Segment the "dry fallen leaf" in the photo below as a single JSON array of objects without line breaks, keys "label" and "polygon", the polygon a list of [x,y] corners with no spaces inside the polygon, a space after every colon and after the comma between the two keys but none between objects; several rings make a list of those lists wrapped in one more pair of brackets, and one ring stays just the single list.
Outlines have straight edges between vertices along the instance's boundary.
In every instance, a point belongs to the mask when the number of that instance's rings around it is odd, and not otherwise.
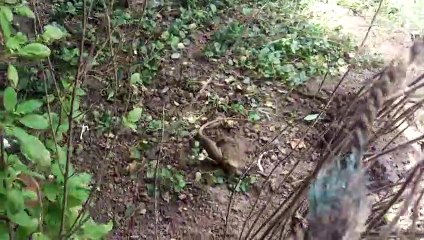
[{"label": "dry fallen leaf", "polygon": [[138,167],[138,162],[136,161],[131,162],[127,167],[127,170],[131,175],[135,173],[137,171]]},{"label": "dry fallen leaf", "polygon": [[267,107],[274,108],[274,106],[273,102],[269,101],[266,101],[264,105]]},{"label": "dry fallen leaf", "polygon": [[289,142],[289,143],[292,149],[299,149],[306,148],[306,146],[302,139],[294,139]]}]

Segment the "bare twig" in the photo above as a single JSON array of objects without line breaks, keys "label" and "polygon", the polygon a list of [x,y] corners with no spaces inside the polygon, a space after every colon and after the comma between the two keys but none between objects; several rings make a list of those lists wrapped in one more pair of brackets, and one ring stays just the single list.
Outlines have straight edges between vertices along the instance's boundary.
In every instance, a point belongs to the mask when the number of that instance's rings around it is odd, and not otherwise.
[{"label": "bare twig", "polygon": [[73,139],[73,124],[74,120],[73,119],[74,107],[77,89],[79,87],[79,83],[84,73],[84,62],[83,58],[84,54],[85,35],[87,26],[87,1],[83,0],[83,22],[82,37],[80,45],[79,65],[78,68],[73,85],[73,89],[72,94],[70,112],[68,118],[69,123],[67,147],[67,151],[64,175],[64,181],[62,205],[61,220],[59,232],[58,236],[61,239],[65,229],[66,216],[68,192],[68,188],[67,184],[69,179],[69,172],[71,163],[72,149],[71,147]]},{"label": "bare twig", "polygon": [[158,202],[157,195],[158,189],[157,191],[158,185],[158,175],[159,165],[159,161],[162,157],[163,153],[163,148],[162,146],[164,138],[164,133],[165,125],[164,127],[165,121],[164,122],[165,112],[165,106],[163,106],[162,113],[162,124],[161,143],[161,147],[160,147],[158,160],[157,160],[155,165],[154,182],[154,202],[155,222],[155,239],[157,240],[158,238],[158,221],[159,217],[158,212]]},{"label": "bare twig", "polygon": [[364,233],[363,232],[363,236],[367,235],[387,212],[390,208],[400,197],[406,189],[406,188],[412,181],[415,176],[416,172],[421,169],[424,162],[424,160],[421,160],[414,168],[407,178],[406,178],[405,182],[401,187],[399,190],[386,206],[386,208],[381,211],[377,216],[370,220]]}]

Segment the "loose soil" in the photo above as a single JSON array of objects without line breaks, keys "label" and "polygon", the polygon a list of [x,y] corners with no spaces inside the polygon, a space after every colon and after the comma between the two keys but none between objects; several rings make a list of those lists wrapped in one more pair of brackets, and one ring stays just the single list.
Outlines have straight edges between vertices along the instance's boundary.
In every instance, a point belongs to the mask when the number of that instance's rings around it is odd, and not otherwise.
[{"label": "loose soil", "polygon": [[[222,239],[230,193],[226,185],[210,186],[195,181],[197,173],[203,164],[193,165],[187,160],[193,145],[193,134],[199,126],[177,121],[184,117],[188,118],[203,117],[210,119],[231,114],[216,108],[210,101],[210,94],[216,94],[221,102],[228,103],[236,101],[247,104],[253,98],[247,97],[253,93],[260,102],[265,102],[267,107],[260,108],[263,119],[257,123],[241,123],[231,131],[248,139],[251,144],[251,152],[256,153],[265,147],[267,151],[253,159],[254,164],[249,173],[258,177],[258,182],[254,183],[250,191],[234,195],[227,228],[228,238],[236,240],[256,198],[260,199],[254,213],[270,199],[270,205],[265,209],[264,214],[271,212],[290,192],[311,169],[316,158],[317,130],[312,129],[303,142],[299,142],[309,124],[301,119],[309,114],[317,112],[324,104],[317,98],[311,97],[317,89],[317,82],[311,81],[305,88],[291,92],[284,84],[248,78],[248,74],[235,69],[225,62],[210,62],[199,59],[187,57],[162,63],[162,68],[158,76],[147,90],[142,92],[143,108],[156,119],[163,119],[167,123],[164,131],[157,131],[142,135],[122,131],[118,141],[114,141],[114,136],[99,133],[97,124],[89,119],[94,117],[89,114],[86,123],[91,130],[84,134],[76,163],[78,168],[92,172],[97,178],[103,170],[102,184],[91,210],[97,220],[102,221],[114,220],[115,227],[109,239],[153,239],[156,231],[160,239]],[[183,172],[186,177],[187,187],[177,195],[165,193],[157,198],[157,219],[155,219],[155,199],[147,193],[146,164],[158,160],[161,167],[170,165]],[[411,44],[411,40],[406,32],[401,29],[388,29],[382,26],[373,29],[365,46],[365,51],[380,53],[386,62],[401,53]],[[395,182],[404,176],[420,155],[422,149],[416,144],[378,159],[382,170],[375,185],[380,185],[390,182]],[[88,94],[84,107],[102,110],[108,109],[118,116],[122,115],[126,107],[120,102],[113,103],[107,102],[101,94],[102,84],[94,79],[87,79],[86,86]],[[353,16],[347,9],[338,8],[332,13],[326,15],[338,16],[336,23],[341,24],[346,31],[361,41],[370,23],[370,17]],[[377,69],[355,69],[348,77],[338,92],[342,95],[352,93],[379,70]],[[140,160],[131,159],[130,152],[131,147],[140,144],[146,139],[156,144],[144,152]],[[411,126],[410,131],[403,134],[394,144],[413,138],[421,128],[418,121],[418,126]],[[371,147],[371,151],[380,149],[389,141],[391,136],[386,136]],[[289,179],[285,177],[297,159],[303,159]],[[337,79],[324,83],[324,89],[332,90]],[[173,133],[174,129],[181,129],[178,124],[188,133],[186,137]],[[267,183],[262,185],[266,176],[277,166]],[[295,153],[291,157],[287,157],[287,153],[294,149]],[[204,86],[203,92],[191,85]],[[255,164],[260,160],[263,171]],[[321,94],[324,99],[329,96]],[[338,10],[341,14],[335,14]],[[275,136],[279,137],[272,141]]]}]

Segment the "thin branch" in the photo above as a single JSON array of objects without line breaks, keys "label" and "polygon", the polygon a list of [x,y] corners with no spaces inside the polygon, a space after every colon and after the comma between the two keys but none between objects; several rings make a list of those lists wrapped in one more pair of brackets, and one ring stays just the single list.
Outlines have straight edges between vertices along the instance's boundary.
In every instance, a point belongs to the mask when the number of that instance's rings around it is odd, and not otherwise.
[{"label": "thin branch", "polygon": [[159,159],[160,160],[163,154],[163,148],[162,146],[164,138],[164,133],[165,125],[164,127],[165,122],[164,121],[165,112],[165,108],[163,105],[162,114],[162,126],[161,141],[161,145],[159,153],[160,154],[157,161],[156,162],[155,166],[154,181],[154,203],[155,223],[155,239],[158,240],[158,217],[159,219],[158,210],[158,201],[157,197],[158,179]]},{"label": "thin branch", "polygon": [[85,37],[87,25],[87,0],[83,0],[83,22],[82,37],[80,45],[80,54],[78,62],[79,62],[78,70],[74,81],[71,101],[70,114],[68,115],[69,127],[68,132],[67,149],[67,153],[65,169],[64,180],[62,205],[61,220],[59,232],[58,236],[61,240],[64,231],[66,219],[67,204],[68,192],[68,188],[67,184],[69,179],[69,172],[71,163],[72,147],[71,147],[73,139],[73,119],[74,107],[76,96],[76,91],[79,86],[79,82],[82,77],[84,69],[84,59],[83,61],[84,51]]}]

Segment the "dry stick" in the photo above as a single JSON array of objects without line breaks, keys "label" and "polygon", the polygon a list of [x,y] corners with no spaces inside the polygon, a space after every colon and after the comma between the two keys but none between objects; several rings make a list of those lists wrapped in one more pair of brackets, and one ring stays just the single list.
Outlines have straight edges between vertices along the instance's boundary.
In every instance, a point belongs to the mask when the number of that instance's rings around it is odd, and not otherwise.
[{"label": "dry stick", "polygon": [[[269,179],[280,164],[285,161],[294,154],[294,149],[281,160],[277,163],[268,175],[260,188],[259,196],[262,192],[263,188],[264,190],[264,186],[268,181]],[[239,239],[241,239],[244,230],[247,224],[247,222],[250,218],[251,217],[254,210],[259,201],[259,197],[258,195],[246,219],[243,224],[242,230],[239,236]],[[266,147],[268,146],[283,134],[283,133],[288,127],[288,125],[285,129],[281,130],[279,134],[274,137],[266,146],[262,147],[261,151],[259,151],[262,155],[262,152],[266,151]],[[273,196],[269,196],[269,197],[266,204],[260,211],[257,215],[256,219],[254,220],[254,224],[258,221],[261,214],[266,208],[272,197]],[[298,160],[286,176],[283,181],[285,181],[295,169],[300,162]],[[304,137],[296,144],[297,145],[293,148],[296,149],[299,145],[302,141],[303,141]],[[248,232],[248,233],[247,237],[253,229],[251,227]],[[311,129],[313,125],[306,130],[306,133]],[[239,181],[241,181],[242,180],[244,175],[243,174]],[[232,194],[230,197],[230,202],[232,199]],[[250,167],[249,168],[245,173],[249,171]],[[276,148],[281,152],[282,153],[280,149]]]},{"label": "dry stick", "polygon": [[[105,171],[107,164],[103,164],[103,166],[99,172],[100,174],[97,178],[97,180],[91,190],[88,198],[83,205],[82,209],[75,220],[70,229],[73,229],[66,235],[65,239],[73,235],[85,222],[89,220],[89,216],[82,220],[83,219],[81,219],[83,215],[87,210],[87,209],[93,198],[94,194],[96,190],[101,184]],[[108,137],[107,141],[109,141],[105,144],[110,146],[118,140],[119,134],[115,134],[115,136],[111,141]],[[129,101],[130,103],[132,96],[132,92],[124,108],[124,112],[127,113],[128,111],[129,105]],[[109,156],[113,148],[109,148],[109,149],[105,154],[103,158],[104,159],[109,159]],[[96,55],[92,59],[95,60],[99,54],[101,52],[99,50]],[[102,49],[105,47],[106,41],[101,48]]]},{"label": "dry stick", "polygon": [[[60,115],[59,117],[59,121],[57,126],[55,130],[54,128],[53,121],[51,115],[52,111],[51,110],[51,106],[49,101],[46,101],[47,103],[48,118],[49,120],[50,128],[52,136],[55,146],[55,154],[57,158],[59,152],[58,148],[58,144],[56,136],[56,134],[61,124],[62,119]],[[55,73],[51,60],[50,56],[48,56],[47,59],[49,71],[53,81],[53,83],[55,87],[56,93],[58,97],[61,109],[63,105],[63,103],[61,97],[60,91],[55,74]],[[36,21],[34,22],[38,22],[38,26],[35,26],[35,33],[38,37],[37,27],[41,29],[42,28],[38,12],[37,10],[35,1],[31,1],[34,11]],[[48,95],[47,82],[47,77],[46,72],[44,69],[42,72],[43,75],[44,93],[47,100]],[[64,172],[61,166],[59,164],[59,169],[62,175],[63,173],[64,176]],[[42,220],[40,220],[40,221],[42,225]],[[62,111],[59,113],[62,114]],[[42,217],[40,214],[40,218]],[[34,24],[37,25],[36,23]]]},{"label": "dry stick", "polygon": [[[386,192],[382,198],[382,199],[377,202],[373,204],[372,208],[373,212],[377,211],[382,209],[390,199],[392,197],[397,193],[395,192]],[[380,188],[380,190],[384,190],[385,188],[394,187],[405,184],[405,181],[399,181],[396,183],[387,185]],[[424,180],[418,179],[420,180],[415,180],[410,182],[409,184],[422,184],[420,183]],[[398,202],[399,202],[403,199],[399,199]],[[372,194],[370,193],[369,193],[368,196]],[[374,193],[377,191],[373,191]]]},{"label": "dry stick", "polygon": [[[59,116],[59,121],[58,125],[56,129],[54,129],[51,114],[52,113],[51,108],[50,101],[46,101],[47,103],[48,118],[49,120],[50,128],[53,140],[55,145],[56,157],[58,156],[58,145],[57,141],[56,134],[61,123],[61,119]],[[60,92],[54,72],[53,66],[49,55],[47,58],[49,70],[52,77],[56,92],[59,98],[60,105],[62,108],[63,104],[60,96]],[[31,1],[31,2],[33,8],[36,21],[34,22],[38,22],[39,28],[41,28],[41,24],[39,19],[39,15],[37,9],[35,1]],[[45,71],[44,70],[42,71],[43,75],[44,91],[46,99],[47,99],[48,95],[47,82],[47,76]],[[64,174],[63,170],[59,165],[59,169],[61,172],[61,174]],[[35,33],[38,37],[37,29],[37,26],[35,26]],[[42,225],[42,220],[41,223]]]},{"label": "dry stick", "polygon": [[[339,82],[339,83],[333,91],[329,100],[327,104],[319,114],[318,116],[310,126],[305,131],[303,136],[299,142],[294,148],[295,150],[299,144],[304,140],[307,134],[315,125],[318,121],[320,118],[325,112],[335,95],[335,93],[338,88],[347,76],[349,71],[349,68],[348,71],[344,74]],[[294,152],[294,150],[292,150],[287,156],[274,167],[268,176],[265,180],[262,186],[268,181],[270,177],[276,169],[279,166],[280,162],[284,162],[284,160],[291,156]],[[265,210],[266,206],[265,207],[261,209],[261,211],[257,216],[252,226],[258,221],[261,213]],[[251,211],[252,213],[255,206],[256,206],[259,200],[259,197],[257,197],[253,207],[252,207]],[[298,160],[290,172],[294,171],[300,162],[300,160]],[[248,237],[253,229],[254,228],[250,228],[248,232],[246,237]],[[242,234],[241,232],[239,239],[241,239]],[[244,225],[242,231],[243,232],[245,224]],[[290,173],[286,177],[290,176]],[[263,188],[264,187],[259,188],[262,190]],[[246,223],[247,219],[245,222]]]},{"label": "dry stick", "polygon": [[[331,158],[327,157],[322,161],[318,164],[313,173],[305,179],[304,184],[300,186],[298,191],[296,195],[293,195],[293,200],[291,196],[278,207],[276,211],[272,214],[270,218],[269,217],[271,223],[269,227],[265,231],[259,239],[265,239],[270,232],[275,226],[277,224],[295,212],[296,204],[302,204],[302,201],[299,201],[305,193],[311,181],[315,178],[322,166]],[[259,229],[255,232],[253,236],[259,235],[260,230],[265,227],[266,223],[263,223]],[[291,200],[289,204],[285,203]],[[288,207],[283,208],[286,204]],[[282,212],[279,214],[277,213]]]},{"label": "dry stick", "polygon": [[[361,44],[360,43],[360,47],[362,47],[366,41],[373,25],[379,12],[380,11],[383,0],[380,0],[380,4],[375,13],[368,29]],[[350,72],[351,68],[349,67],[345,73],[343,75],[341,79],[334,89],[327,104],[324,108],[324,110],[328,108],[329,104],[331,103],[333,99],[337,89],[339,88],[341,84]],[[226,236],[226,231],[228,222],[228,218],[230,209],[230,205],[232,201],[233,195],[233,191],[230,197],[229,207],[227,208],[227,212],[225,224],[224,235],[224,240],[225,240]],[[323,113],[325,111],[322,111],[318,116],[316,120],[312,123],[311,127],[313,127],[317,122],[319,118]],[[304,139],[310,128],[308,128],[304,136],[301,140],[297,145]],[[255,204],[255,206],[259,199],[259,196],[258,196]],[[240,239],[241,239],[242,234],[241,232],[239,240]],[[243,231],[244,229],[245,223],[242,230]],[[272,175],[272,172],[269,174]],[[249,235],[245,236],[248,237]],[[263,189],[262,187],[261,190]],[[253,209],[254,205],[252,208]]]},{"label": "dry stick", "polygon": [[406,118],[410,116],[415,113],[415,111],[419,109],[423,104],[424,103],[424,99],[421,100],[402,112],[398,111],[399,112],[395,113],[400,115],[396,117],[394,121],[389,122],[389,124],[386,124],[385,128],[392,127],[402,119]]},{"label": "dry stick", "polygon": [[[418,86],[413,87],[412,86],[412,84],[409,84],[408,87],[412,87],[413,88],[408,89],[407,91],[403,93],[404,96],[401,101],[400,101],[390,108],[395,109],[396,109],[400,106],[405,103],[405,102],[411,94],[419,89],[424,87],[424,81],[423,83],[416,85]],[[424,79],[424,73],[423,73],[413,81],[414,83],[415,84],[416,84],[423,79]],[[387,112],[386,112],[381,116],[378,117],[383,117],[390,113],[390,111]]]},{"label": "dry stick", "polygon": [[369,26],[365,36],[361,44],[360,43],[360,47],[363,47],[372,27],[373,26],[378,14],[379,13],[382,6],[383,0],[380,0],[379,5],[371,21],[371,24]]},{"label": "dry stick", "polygon": [[380,187],[376,189],[371,190],[367,195],[369,196],[373,194],[378,194],[378,192],[385,190],[389,189],[387,188],[392,188],[400,185],[404,183],[404,181],[400,181],[398,180],[397,182],[385,185]]},{"label": "dry stick", "polygon": [[[304,136],[299,143],[304,139],[306,135],[309,131],[317,122],[321,115],[325,112],[329,105],[332,101],[335,95],[336,91],[340,86],[341,84],[345,79],[350,71],[350,68],[348,68],[348,69],[344,74],[333,91],[327,104],[320,113],[316,120],[313,123],[305,132]],[[298,160],[294,167],[290,170],[294,171],[294,170],[297,166],[298,163],[300,163],[300,160]],[[267,179],[271,176],[273,172],[278,166],[278,164],[269,175]],[[256,219],[255,218],[254,224],[256,223],[259,218],[260,214],[259,213]],[[251,228],[250,227],[247,237],[248,237],[253,229]],[[352,103],[349,107],[349,109],[354,104]],[[295,151],[291,151],[289,155],[290,155]],[[277,212],[278,211],[274,212],[273,216],[277,213]],[[347,115],[347,111],[345,111],[345,116]],[[283,204],[281,205],[280,206],[280,210],[281,208]],[[256,201],[257,203],[258,201],[258,197]],[[262,225],[261,228],[265,226],[263,225]],[[296,148],[298,144],[294,147]],[[257,231],[255,235],[259,232]],[[240,237],[239,239],[241,239],[241,234]],[[264,209],[263,207],[262,212]],[[359,95],[355,96],[358,97],[358,96]],[[287,198],[286,202],[288,200]],[[335,135],[333,138],[334,139]]]},{"label": "dry stick", "polygon": [[[255,215],[257,216],[254,221],[252,225],[252,226],[256,224],[260,217],[262,213],[263,213],[270,203],[272,198],[273,198],[273,195],[269,195],[268,200],[267,198],[266,202],[259,212]],[[293,172],[301,161],[299,158],[289,171],[281,182],[282,183],[286,182],[288,178]],[[248,219],[250,219],[251,214],[253,211],[254,207],[252,207],[248,217],[243,226],[246,224]],[[287,156],[282,160],[283,162],[287,160],[288,158],[294,152],[291,152],[289,156]],[[279,191],[284,185],[282,184],[280,184],[279,188],[275,191]],[[329,147],[329,145],[326,145],[328,151],[332,151],[331,150]],[[253,229],[251,229],[253,228],[249,229],[248,235],[250,234]],[[308,148],[310,149],[307,149],[308,152],[313,148],[311,147]],[[280,153],[282,153],[284,155],[281,150],[277,148]],[[259,199],[257,199],[254,206],[255,206]],[[239,239],[241,239],[241,235],[240,233]],[[290,197],[289,195],[288,200]],[[269,177],[271,175],[270,173]]]},{"label": "dry stick", "polygon": [[[113,68],[114,72],[115,88],[115,94],[119,93],[118,92],[119,85],[118,78],[118,72],[116,60],[116,57],[114,53],[114,50],[112,41],[109,41],[109,49],[111,53],[112,59]],[[109,7],[107,7],[105,6],[106,11],[107,29],[108,33],[111,34],[111,24],[109,11]],[[110,6],[112,10],[113,8],[114,0],[110,0]],[[103,0],[104,5],[106,5],[104,1]]]},{"label": "dry stick", "polygon": [[[424,73],[422,74],[415,79],[414,81],[409,84],[408,85],[409,88],[416,84],[420,81],[424,79]],[[408,90],[407,93],[410,91],[414,91],[417,89],[414,90],[415,86],[414,88]],[[420,85],[422,85],[421,83]]]},{"label": "dry stick", "polygon": [[404,143],[391,148],[374,155],[364,160],[364,161],[367,166],[371,166],[378,158],[384,155],[403,148],[420,140],[424,139],[424,134],[423,134],[418,137],[408,141]]},{"label": "dry stick", "polygon": [[[383,232],[383,237],[381,238],[385,239],[387,238],[390,232],[390,229],[393,229],[394,225],[398,222],[399,218],[407,211],[408,207],[408,206],[412,200],[415,193],[417,189],[418,185],[419,184],[413,184],[410,194],[407,196],[402,208],[395,217],[389,224],[386,229],[387,229],[384,234]],[[418,175],[416,178],[416,179],[420,180],[424,172],[421,168]]]},{"label": "dry stick", "polygon": [[[338,88],[347,76],[350,70],[349,68],[342,77],[338,84],[333,91],[327,104],[319,114],[312,124],[308,127],[304,133],[304,135],[299,142],[294,148],[295,150],[299,144],[305,139],[307,133],[313,128],[320,118],[325,112],[328,107],[332,101],[335,95],[335,93]],[[272,170],[268,176],[265,180],[261,188],[260,193],[261,193],[264,184],[268,181],[270,177],[279,165],[282,162],[294,153],[294,150],[292,150],[287,157],[278,163]],[[243,226],[242,231],[239,237],[240,240],[246,224],[246,221],[249,219],[254,208],[257,204],[259,200],[259,196],[258,196],[252,208],[248,218],[246,220]],[[290,172],[294,171],[300,161],[300,159],[295,165]],[[259,220],[260,214],[258,214],[256,220],[255,218],[254,224]],[[249,235],[253,229],[251,228],[250,228],[247,236],[250,236]],[[261,212],[265,211],[266,205],[265,208],[262,208]],[[272,143],[275,139],[275,138],[271,141]],[[282,136],[282,133],[278,134]],[[289,176],[291,175],[287,175],[287,177]]]},{"label": "dry stick", "polygon": [[[407,121],[408,118],[414,114],[414,111],[410,111],[410,112],[406,114],[402,120],[395,126],[391,126],[397,123],[395,122],[401,120],[399,119],[398,119],[394,121],[393,120],[394,124],[391,123],[379,129],[371,138],[369,142],[372,143],[377,140],[378,137],[382,135],[388,134],[398,129],[403,123]],[[409,126],[406,126],[405,128],[400,131],[393,137],[391,139],[382,149],[383,152],[394,140],[395,140],[403,133],[404,133]],[[386,129],[390,127],[392,127],[392,128],[388,130]],[[410,110],[406,110],[405,112],[408,111]]]},{"label": "dry stick", "polygon": [[[296,204],[296,199],[295,199],[291,201],[291,205],[288,205],[291,207],[288,207],[285,211],[280,214],[280,217],[284,217],[284,215],[288,215],[285,213],[291,212],[289,211],[293,209],[293,205]],[[273,227],[274,226],[270,226],[265,232],[262,236],[262,238],[265,238],[270,231]],[[296,197],[299,197],[305,192],[306,186],[298,192],[300,193],[296,195],[298,196]],[[259,230],[255,232],[258,233],[260,229]],[[276,218],[279,219],[280,219],[281,222],[281,218]],[[275,221],[274,224],[272,225],[275,225]],[[316,174],[315,172],[314,174]]]},{"label": "dry stick", "polygon": [[[412,238],[413,236],[418,237],[418,239],[423,239],[424,237],[424,232],[413,232],[415,233],[407,232],[401,232],[401,235],[406,238],[399,238],[398,233],[396,232],[390,232],[389,240],[390,239],[415,239],[417,238]],[[383,239],[380,236],[380,232],[376,231],[371,231],[365,236],[368,237],[372,237],[370,238],[365,238],[368,239],[375,239],[379,240]]]},{"label": "dry stick", "polygon": [[[284,227],[289,223],[290,223],[291,219],[287,218],[285,219],[278,224],[280,225],[274,228],[275,229],[274,232],[276,232],[280,227],[280,236],[279,238],[280,240],[283,239],[283,236],[288,234],[286,233],[288,232],[286,232]],[[294,215],[297,212],[302,205],[303,204],[299,204],[295,210],[294,211]],[[272,235],[274,235],[273,233]],[[292,217],[293,219],[293,216]]]},{"label": "dry stick", "polygon": [[385,209],[382,210],[380,214],[376,217],[370,220],[367,227],[365,231],[362,235],[364,236],[368,234],[374,227],[378,222],[387,212],[394,203],[398,200],[405,190],[408,185],[413,179],[416,173],[422,166],[424,162],[423,158],[414,168],[413,170],[406,179],[405,182],[399,190],[387,205]]},{"label": "dry stick", "polygon": [[[51,57],[49,56],[48,55],[47,59],[49,71],[50,71],[54,86],[55,86],[56,94],[58,94],[61,105],[63,105],[62,101],[60,97],[60,90],[56,77],[54,73],[55,73],[52,62],[51,61]],[[32,9],[33,9],[35,17],[35,24],[34,22],[35,28],[35,34],[38,35],[37,26],[40,30],[41,33],[42,29],[42,26],[37,8],[36,3],[36,1],[32,0],[31,1]],[[37,25],[38,22],[38,27]]]},{"label": "dry stick", "polygon": [[416,222],[419,216],[418,217],[419,213],[418,207],[420,203],[422,198],[424,195],[424,190],[422,190],[419,196],[415,202],[414,204],[413,211],[413,218],[410,231],[412,233],[413,237],[412,239],[416,239],[416,233],[415,235],[416,226]]},{"label": "dry stick", "polygon": [[[70,230],[65,237],[65,238],[69,238],[73,234],[89,219],[87,218],[85,219],[80,221],[81,218],[87,209],[91,201],[95,191],[98,187],[100,184],[101,180],[103,177],[101,174],[101,176],[97,178],[99,179],[94,186],[93,186],[88,198],[83,205],[83,207],[81,211],[79,211],[78,215],[73,224],[71,225]],[[58,96],[60,96],[60,92],[58,88],[56,79],[54,73],[54,71],[50,58],[48,58],[49,68],[52,75]],[[110,40],[111,36],[109,34],[109,37],[103,44],[99,49],[95,55],[94,54],[93,60],[95,60],[105,47],[106,45]],[[105,160],[110,155],[111,149],[109,149],[105,155]],[[104,165],[104,166],[100,172],[103,173],[107,165]],[[36,10],[35,14],[38,19],[38,12]],[[116,137],[112,140],[114,141],[118,140],[117,139],[117,134]],[[62,168],[60,168],[60,169],[63,175],[64,174]],[[93,2],[91,3],[90,8],[91,10]],[[63,105],[62,101],[60,99],[60,103]],[[79,222],[80,220],[79,224],[77,226],[78,220]],[[114,28],[113,32],[116,30]],[[94,48],[91,49],[94,51]],[[35,10],[35,6],[34,4],[34,8]],[[126,106],[127,110],[128,106]],[[59,125],[57,126],[60,126],[60,122]]]},{"label": "dry stick", "polygon": [[400,131],[393,137],[388,141],[382,149],[382,151],[386,150],[391,144],[405,132],[409,127],[410,126],[407,126]]},{"label": "dry stick", "polygon": [[60,227],[58,235],[60,239],[63,233],[65,225],[66,218],[67,202],[68,188],[67,184],[69,179],[69,173],[71,157],[72,153],[71,148],[73,133],[73,112],[75,102],[76,94],[76,90],[78,87],[79,82],[81,77],[81,73],[83,65],[83,55],[84,50],[85,36],[87,24],[87,8],[86,10],[87,5],[86,0],[83,0],[83,22],[82,37],[81,41],[80,48],[79,64],[74,83],[71,102],[70,113],[68,117],[69,125],[68,133],[67,150],[67,155],[65,167],[64,182],[63,196],[62,205],[61,220]]},{"label": "dry stick", "polygon": [[[265,152],[268,151],[268,147],[285,132],[288,128],[290,124],[290,123],[286,122],[289,124],[283,129],[269,142],[258,151],[258,154],[255,154],[255,157],[251,158],[254,159],[249,163],[248,168],[248,169],[244,171],[237,184],[240,184],[242,180],[246,177],[247,173],[249,172],[255,161],[254,160],[256,159],[256,155],[260,155]],[[278,162],[276,166],[273,168],[260,189],[259,196],[261,193],[264,185],[269,179],[272,174],[279,165],[279,164],[283,162],[289,158],[293,152],[290,152],[285,158]],[[251,216],[253,212],[254,208],[259,200],[259,197],[257,197],[255,202],[246,220],[243,224],[242,229],[242,230],[239,236],[241,237],[248,220]],[[229,211],[233,198],[234,192],[233,190],[230,196],[230,200],[227,206],[227,216],[226,220],[225,231],[226,231],[227,222],[228,222]],[[295,146],[299,145],[301,141],[299,141],[299,143]],[[225,233],[224,236],[226,235]]]},{"label": "dry stick", "polygon": [[155,222],[155,239],[158,240],[158,220],[159,216],[158,211],[157,190],[158,184],[157,186],[158,181],[158,177],[159,161],[163,154],[163,146],[162,148],[164,137],[164,128],[165,130],[164,124],[165,110],[165,106],[163,106],[162,113],[162,123],[161,142],[161,147],[160,147],[158,160],[156,162],[155,167],[154,180],[155,178],[154,185],[154,202]]},{"label": "dry stick", "polygon": [[[348,144],[347,139],[345,139],[341,142],[335,146],[335,150],[327,153],[324,158],[319,161],[316,166],[312,173],[304,180],[303,184],[299,187],[297,191],[292,192],[288,198],[284,201],[280,205],[271,215],[269,218],[272,223],[271,224],[262,236],[262,239],[266,237],[269,232],[273,227],[276,223],[278,219],[282,220],[293,207],[302,196],[306,193],[306,189],[307,189],[310,183],[316,176],[324,164],[334,157],[334,153],[339,151],[344,148]],[[253,237],[257,235],[266,224],[265,221],[256,231],[253,235]],[[285,207],[283,212],[282,210],[285,205],[288,205],[288,207]],[[276,215],[280,212],[279,216]],[[285,204],[289,202],[291,204]]]},{"label": "dry stick", "polygon": [[[4,131],[3,126],[0,125],[0,171],[6,171],[8,166],[7,166],[5,150],[4,145]],[[0,220],[5,221],[7,221],[6,222],[8,229],[9,238],[12,239],[14,239],[14,232],[13,227],[8,217],[6,216],[5,215],[3,220],[3,216],[0,216]],[[5,185],[7,192],[9,187],[9,184],[6,183],[6,184],[2,181],[0,184]]]}]

